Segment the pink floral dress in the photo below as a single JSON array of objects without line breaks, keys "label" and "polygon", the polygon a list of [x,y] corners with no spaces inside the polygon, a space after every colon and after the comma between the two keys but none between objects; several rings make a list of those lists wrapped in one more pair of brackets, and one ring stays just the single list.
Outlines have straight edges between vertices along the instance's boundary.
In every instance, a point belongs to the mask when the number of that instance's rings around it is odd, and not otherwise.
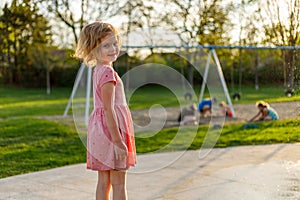
[{"label": "pink floral dress", "polygon": [[[87,142],[87,168],[93,170],[125,170],[136,164],[136,152],[134,138],[134,133],[131,115],[125,98],[124,87],[121,79],[111,66],[104,65],[99,65],[94,68],[93,75],[94,109],[89,119]],[[126,159],[121,161],[120,160],[116,160],[114,152],[114,145],[111,136],[107,127],[101,95],[101,87],[108,82],[113,82],[115,86],[115,104],[114,106],[121,136],[128,149],[128,155]]]}]

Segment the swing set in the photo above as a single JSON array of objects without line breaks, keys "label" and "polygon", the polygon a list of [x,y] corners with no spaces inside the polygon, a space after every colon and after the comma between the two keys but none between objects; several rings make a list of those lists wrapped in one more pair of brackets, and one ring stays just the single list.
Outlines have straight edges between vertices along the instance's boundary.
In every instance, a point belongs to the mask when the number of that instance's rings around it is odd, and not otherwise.
[{"label": "swing set", "polygon": [[[257,46],[217,46],[210,45],[206,46],[126,46],[122,48],[127,49],[143,49],[147,48],[154,49],[209,49],[205,66],[201,88],[198,100],[199,103],[203,99],[205,90],[208,86],[209,78],[209,73],[212,68],[214,68],[214,77],[217,77],[220,83],[219,87],[223,90],[225,98],[232,112],[232,117],[236,116],[234,109],[228,90],[220,62],[216,53],[216,49],[253,49],[288,50],[300,50],[300,46],[274,46],[276,47],[264,46],[259,47]],[[86,85],[85,104],[85,112],[84,116],[85,120],[84,120],[87,125],[89,116],[90,106],[91,90],[92,68],[88,68],[82,63],[77,74],[71,94],[67,105],[64,112],[63,117],[66,117],[70,108],[72,101],[75,96],[76,92],[83,77],[85,69],[87,69]],[[187,101],[192,98],[191,94],[188,92],[184,92],[184,97]],[[232,97],[234,99],[241,99],[240,93],[234,93]],[[181,73],[183,73],[183,68],[181,68]]]}]

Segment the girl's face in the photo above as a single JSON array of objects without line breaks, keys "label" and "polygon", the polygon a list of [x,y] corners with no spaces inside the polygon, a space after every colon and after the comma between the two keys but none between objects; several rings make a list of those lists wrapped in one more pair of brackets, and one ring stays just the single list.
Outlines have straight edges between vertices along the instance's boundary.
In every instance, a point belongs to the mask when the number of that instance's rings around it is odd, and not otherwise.
[{"label": "girl's face", "polygon": [[97,50],[97,54],[98,62],[102,63],[103,64],[111,65],[112,63],[112,62],[116,61],[119,54],[119,47],[117,37],[115,36],[116,35],[112,33],[106,36],[107,37],[102,38],[102,41],[99,46]]},{"label": "girl's face", "polygon": [[264,109],[264,107],[262,106],[258,106],[258,109],[261,111],[265,110]]}]

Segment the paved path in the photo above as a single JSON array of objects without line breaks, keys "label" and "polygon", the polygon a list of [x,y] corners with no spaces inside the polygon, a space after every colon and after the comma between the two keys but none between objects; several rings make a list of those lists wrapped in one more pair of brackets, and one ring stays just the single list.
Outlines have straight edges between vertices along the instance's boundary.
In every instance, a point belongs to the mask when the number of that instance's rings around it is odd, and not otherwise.
[{"label": "paved path", "polygon": [[[213,149],[208,155],[203,158],[199,158],[199,151],[191,151],[175,153],[154,154],[142,155],[138,156],[139,165],[128,173],[128,194],[129,200],[192,200],[196,199],[205,200],[300,200],[300,143],[296,144],[285,144],[236,147],[220,149]],[[10,200],[14,199],[19,200],[87,200],[94,199],[94,195],[96,179],[96,172],[85,170],[85,164],[80,164],[38,172],[21,175],[0,179],[0,200]],[[182,155],[179,159],[176,157]]]}]

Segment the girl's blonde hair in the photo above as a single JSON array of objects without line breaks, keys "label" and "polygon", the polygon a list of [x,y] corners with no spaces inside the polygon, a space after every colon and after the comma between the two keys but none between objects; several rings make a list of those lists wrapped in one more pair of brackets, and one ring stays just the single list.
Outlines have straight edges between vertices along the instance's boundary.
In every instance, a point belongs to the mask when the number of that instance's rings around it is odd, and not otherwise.
[{"label": "girl's blonde hair", "polygon": [[257,101],[256,103],[256,107],[262,106],[263,107],[269,108],[271,106],[269,104],[263,101]]},{"label": "girl's blonde hair", "polygon": [[97,46],[101,43],[103,38],[112,33],[116,36],[119,47],[121,45],[120,38],[117,29],[112,25],[108,23],[101,21],[97,21],[83,27],[80,34],[76,50],[74,56],[78,58],[83,60],[88,66],[94,66],[96,63],[96,55],[94,51]]}]

